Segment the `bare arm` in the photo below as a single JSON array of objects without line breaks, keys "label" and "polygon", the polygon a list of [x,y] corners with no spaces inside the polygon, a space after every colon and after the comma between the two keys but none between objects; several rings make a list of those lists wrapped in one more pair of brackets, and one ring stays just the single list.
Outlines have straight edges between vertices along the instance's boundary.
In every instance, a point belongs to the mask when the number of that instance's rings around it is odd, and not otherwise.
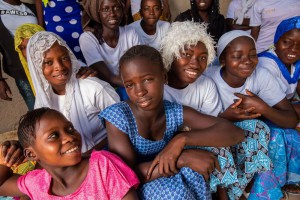
[{"label": "bare arm", "polygon": [[169,22],[171,19],[171,14],[168,0],[164,0],[162,1],[163,5],[163,12],[167,18]]},{"label": "bare arm", "polygon": [[43,8],[42,3],[43,3],[42,0],[36,0],[35,3],[37,15],[38,23],[40,26],[45,27],[44,24]]},{"label": "bare arm", "polygon": [[247,18],[245,18],[244,17],[243,22],[240,26],[240,24],[237,24],[233,21],[235,20],[231,18],[226,18],[227,29],[228,28],[230,30],[242,30],[246,31],[251,29],[250,25],[249,27],[249,21],[251,21]]},{"label": "bare arm", "polygon": [[256,27],[251,27],[251,36],[257,41],[260,30],[260,26],[254,26]]},{"label": "bare arm", "polygon": [[123,200],[138,200],[138,197],[136,192],[132,187],[128,192],[122,199]]},{"label": "bare arm", "polygon": [[117,76],[112,73],[109,69],[105,63],[106,62],[101,61],[96,63],[95,63],[90,66],[92,68],[98,72],[98,76],[100,79],[105,81],[111,84],[113,87],[118,86],[123,86],[123,83],[120,76]]}]

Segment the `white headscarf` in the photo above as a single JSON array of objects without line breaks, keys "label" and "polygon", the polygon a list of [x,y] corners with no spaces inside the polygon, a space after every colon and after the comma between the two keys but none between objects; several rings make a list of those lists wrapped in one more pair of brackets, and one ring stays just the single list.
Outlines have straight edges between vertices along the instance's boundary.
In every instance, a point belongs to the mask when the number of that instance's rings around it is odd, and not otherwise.
[{"label": "white headscarf", "polygon": [[239,37],[244,36],[251,38],[254,42],[255,45],[255,41],[254,39],[250,34],[245,31],[239,30],[232,30],[234,31],[230,31],[222,35],[218,42],[217,49],[217,55],[219,59],[220,57],[220,56],[229,43],[235,39]]},{"label": "white headscarf", "polygon": [[257,0],[241,0],[242,5],[242,9],[240,13],[239,11],[237,18],[236,23],[237,24],[241,25],[243,21],[245,14],[253,5],[256,1]]},{"label": "white headscarf", "polygon": [[58,42],[58,44],[67,48],[72,64],[72,74],[69,80],[66,84],[65,95],[65,100],[64,105],[62,110],[59,110],[66,118],[72,122],[76,130],[81,134],[82,138],[82,153],[90,149],[95,145],[92,138],[92,134],[89,122],[85,111],[83,102],[76,74],[80,66],[75,56],[68,46],[64,40],[54,33],[50,32],[42,31],[33,35],[30,39],[27,46],[27,58],[29,70],[31,75],[34,87],[36,90],[35,108],[46,107],[53,108],[54,103],[51,100],[51,93],[53,93],[53,89],[43,74],[42,65],[44,57],[46,51],[50,49],[55,42]]}]

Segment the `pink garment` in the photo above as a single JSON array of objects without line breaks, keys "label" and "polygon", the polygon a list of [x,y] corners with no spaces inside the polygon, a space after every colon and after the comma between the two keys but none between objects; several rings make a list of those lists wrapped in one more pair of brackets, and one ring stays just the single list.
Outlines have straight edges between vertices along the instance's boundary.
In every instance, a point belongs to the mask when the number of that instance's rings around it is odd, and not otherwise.
[{"label": "pink garment", "polygon": [[122,199],[131,187],[137,188],[139,181],[135,174],[118,156],[107,151],[94,151],[91,156],[89,162],[89,170],[87,176],[77,191],[72,194],[65,196],[55,196],[48,193],[50,187],[51,177],[47,171],[43,169],[41,170],[34,170],[19,178],[18,181],[18,186],[21,192],[29,196],[33,200],[37,199],[40,200],[52,200],[57,199],[72,200],[76,199],[81,200],[85,199],[92,200],[96,199],[107,200],[111,199],[116,200]]}]

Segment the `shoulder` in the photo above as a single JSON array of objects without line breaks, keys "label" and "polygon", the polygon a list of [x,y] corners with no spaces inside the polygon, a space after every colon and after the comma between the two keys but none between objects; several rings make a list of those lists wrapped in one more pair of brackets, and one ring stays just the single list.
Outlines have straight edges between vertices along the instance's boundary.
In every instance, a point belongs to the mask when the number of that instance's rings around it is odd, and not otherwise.
[{"label": "shoulder", "polygon": [[183,107],[182,105],[175,102],[171,102],[167,100],[165,100],[163,101],[165,108],[166,111],[170,111],[174,113],[178,113],[181,114],[182,112]]},{"label": "shoulder", "polygon": [[100,78],[92,77],[88,77],[84,79],[78,79],[79,84],[81,88],[96,90],[100,91],[107,87],[111,87],[110,84],[104,81],[99,79]]},{"label": "shoulder", "polygon": [[175,21],[181,21],[192,20],[192,17],[191,10],[189,9],[179,14],[175,19]]},{"label": "shoulder", "polygon": [[93,35],[93,33],[89,31],[87,31],[83,32],[80,36],[79,39],[80,43],[82,41],[86,42],[87,41],[93,41],[98,42],[97,38]]},{"label": "shoulder", "polygon": [[122,101],[123,102],[119,102],[105,108],[101,113],[100,111],[99,117],[102,121],[104,124],[104,120],[106,120],[113,124],[118,128],[124,132],[125,132],[126,126],[125,124],[128,122],[128,116],[132,115],[131,114],[131,111],[129,106],[126,102]]}]

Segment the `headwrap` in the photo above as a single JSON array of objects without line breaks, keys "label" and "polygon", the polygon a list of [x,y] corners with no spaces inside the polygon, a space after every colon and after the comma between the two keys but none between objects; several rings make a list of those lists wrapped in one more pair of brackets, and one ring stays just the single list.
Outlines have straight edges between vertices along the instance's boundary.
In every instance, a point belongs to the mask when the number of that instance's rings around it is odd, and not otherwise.
[{"label": "headwrap", "polygon": [[283,20],[277,27],[274,38],[274,44],[276,44],[282,35],[287,32],[291,30],[296,28],[300,29],[300,16],[296,16],[291,18]]},{"label": "headwrap", "polygon": [[182,22],[173,22],[170,27],[165,36],[162,40],[160,50],[163,58],[164,66],[169,71],[174,60],[180,58],[180,52],[183,51],[186,47],[188,48],[192,46],[197,45],[198,42],[202,42],[208,50],[208,54],[207,65],[211,63],[215,57],[215,53],[214,46],[215,43],[213,39],[207,32],[207,23],[200,23],[189,21]]},{"label": "headwrap", "polygon": [[[101,24],[101,20],[99,15],[100,7],[104,0],[82,0],[81,3],[82,6],[84,10],[83,9],[82,20],[82,28],[85,29],[88,25],[91,20],[92,20],[100,24]],[[122,0],[116,0],[122,7],[123,12],[124,14],[124,5]]]},{"label": "headwrap", "polygon": [[244,36],[251,38],[254,42],[255,45],[255,41],[253,37],[248,33],[244,31],[240,30],[232,30],[234,31],[230,31],[222,35],[218,42],[217,49],[217,55],[219,59],[220,57],[220,56],[229,43],[235,39],[239,37]]},{"label": "headwrap", "polygon": [[241,0],[242,5],[242,9],[240,13],[239,11],[237,18],[236,23],[237,24],[241,25],[243,21],[245,13],[251,8],[256,1],[257,0]]},{"label": "headwrap", "polygon": [[16,29],[14,40],[15,46],[15,50],[18,52],[19,56],[21,62],[32,90],[35,96],[35,92],[31,77],[29,71],[26,58],[23,55],[20,49],[19,50],[19,45],[22,43],[23,39],[28,39],[37,32],[42,31],[44,31],[44,28],[36,24],[31,24],[27,23],[29,24],[24,24],[20,26]]},{"label": "headwrap", "polygon": [[53,107],[54,104],[51,100],[51,94],[53,94],[53,91],[52,87],[43,74],[42,65],[46,51],[50,49],[56,41],[60,45],[65,47],[68,51],[72,64],[72,73],[70,78],[65,87],[65,100],[64,105],[62,110],[59,110],[66,118],[72,122],[76,130],[81,134],[82,138],[82,153],[90,149],[95,145],[93,142],[90,125],[85,111],[83,102],[76,74],[80,66],[75,56],[68,46],[64,40],[54,33],[51,32],[41,31],[32,36],[29,41],[27,47],[27,55],[28,65],[34,86],[37,94],[35,102],[35,108],[46,107],[57,109]]}]

